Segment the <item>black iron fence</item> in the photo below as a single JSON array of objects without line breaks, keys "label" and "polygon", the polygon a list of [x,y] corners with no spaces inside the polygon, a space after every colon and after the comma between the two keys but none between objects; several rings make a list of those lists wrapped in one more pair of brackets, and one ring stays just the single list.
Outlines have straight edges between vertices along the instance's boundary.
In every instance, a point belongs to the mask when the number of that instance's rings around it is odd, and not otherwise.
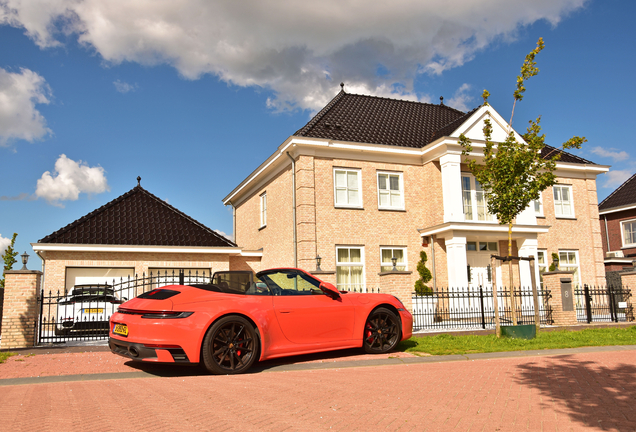
[{"label": "black iron fence", "polygon": [[[478,329],[495,328],[495,312],[492,288],[480,287],[473,288],[439,288],[430,295],[418,295],[414,293],[412,298],[414,325],[413,331],[424,330],[451,329]],[[534,324],[535,320],[534,311],[534,300],[531,288],[516,288],[512,290],[505,288],[497,288],[498,310],[501,325],[512,325],[513,321],[512,309],[515,303],[516,316],[518,324]],[[549,303],[551,295],[549,290],[539,289],[538,293],[540,322],[545,325],[553,324],[552,309]]]},{"label": "black iron fence", "polygon": [[590,323],[595,322],[632,322],[635,320],[634,311],[634,307],[631,300],[632,294],[629,288],[620,286],[616,287],[612,286],[605,287],[586,285],[574,289],[576,303],[577,321]]},{"label": "black iron fence", "polygon": [[211,275],[209,271],[196,271],[175,269],[171,271],[160,271],[139,276],[116,279],[106,284],[93,284],[77,285],[68,290],[55,292],[42,290],[38,299],[40,312],[37,326],[38,344],[55,343],[62,343],[72,340],[90,341],[95,340],[103,340],[108,338],[109,322],[110,317],[117,309],[120,304],[145,292],[163,286],[177,284],[201,284],[210,283]]}]

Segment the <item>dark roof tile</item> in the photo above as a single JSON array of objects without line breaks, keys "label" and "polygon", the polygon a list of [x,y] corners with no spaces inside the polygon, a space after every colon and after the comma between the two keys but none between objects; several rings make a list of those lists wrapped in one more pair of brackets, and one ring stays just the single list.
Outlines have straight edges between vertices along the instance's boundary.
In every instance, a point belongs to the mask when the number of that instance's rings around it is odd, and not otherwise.
[{"label": "dark roof tile", "polygon": [[236,244],[163,201],[140,186],[136,187],[112,201],[55,232],[41,239],[39,243],[123,245],[158,246],[194,246],[217,247],[236,247]]},{"label": "dark roof tile", "polygon": [[636,204],[636,174],[634,174],[599,204],[599,210],[605,210],[617,207],[627,206],[631,204]]}]

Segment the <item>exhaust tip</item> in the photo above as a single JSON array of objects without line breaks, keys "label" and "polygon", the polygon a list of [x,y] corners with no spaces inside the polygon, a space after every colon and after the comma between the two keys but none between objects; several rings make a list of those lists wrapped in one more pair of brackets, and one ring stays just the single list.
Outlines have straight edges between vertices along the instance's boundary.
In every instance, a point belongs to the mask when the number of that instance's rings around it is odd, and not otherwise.
[{"label": "exhaust tip", "polygon": [[139,356],[139,352],[137,348],[133,346],[130,346],[128,349],[129,352],[132,357],[137,357]]}]

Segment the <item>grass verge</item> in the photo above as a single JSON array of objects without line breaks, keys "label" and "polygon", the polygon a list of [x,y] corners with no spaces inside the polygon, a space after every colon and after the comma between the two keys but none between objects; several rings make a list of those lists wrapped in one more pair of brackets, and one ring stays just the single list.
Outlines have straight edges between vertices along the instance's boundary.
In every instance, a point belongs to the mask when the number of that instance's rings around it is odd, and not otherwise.
[{"label": "grass verge", "polygon": [[11,352],[0,352],[0,363],[4,363],[8,357],[13,356],[18,354]]},{"label": "grass verge", "polygon": [[456,336],[445,334],[428,337],[413,337],[399,343],[397,350],[415,353],[425,353],[433,355],[447,355],[498,352],[526,350],[537,350],[571,348],[590,346],[636,345],[636,325],[625,328],[591,328],[579,331],[571,331],[565,330],[550,332],[540,332],[536,338],[530,340],[506,338],[497,339],[495,335],[478,335]]}]

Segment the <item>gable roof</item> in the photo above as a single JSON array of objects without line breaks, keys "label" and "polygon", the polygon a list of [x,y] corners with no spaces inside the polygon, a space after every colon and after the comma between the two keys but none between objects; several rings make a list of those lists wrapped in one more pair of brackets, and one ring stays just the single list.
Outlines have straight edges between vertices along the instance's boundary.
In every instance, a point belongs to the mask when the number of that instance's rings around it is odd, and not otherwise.
[{"label": "gable roof", "polygon": [[617,207],[623,207],[632,204],[636,205],[636,174],[634,174],[626,181],[614,191],[599,204],[599,211],[606,210]]},{"label": "gable roof", "polygon": [[447,106],[347,93],[342,90],[327,105],[302,128],[293,135],[297,136],[319,138],[342,141],[392,145],[406,147],[420,148],[431,142],[435,132],[465,116],[463,112]]},{"label": "gable roof", "polygon": [[236,244],[163,201],[138,185],[131,190],[110,202],[42,239],[37,243],[110,245],[169,246],[236,247]]},{"label": "gable roof", "polygon": [[[293,136],[309,137],[341,141],[391,145],[403,147],[421,148],[443,136],[449,136],[474,114],[480,108],[478,107],[466,113],[439,103],[439,105],[364,95],[350,94],[342,89],[329,103],[302,128],[297,131]],[[557,152],[561,154],[560,162],[597,165],[592,162],[562,150],[546,145],[541,153],[545,158]]]}]

